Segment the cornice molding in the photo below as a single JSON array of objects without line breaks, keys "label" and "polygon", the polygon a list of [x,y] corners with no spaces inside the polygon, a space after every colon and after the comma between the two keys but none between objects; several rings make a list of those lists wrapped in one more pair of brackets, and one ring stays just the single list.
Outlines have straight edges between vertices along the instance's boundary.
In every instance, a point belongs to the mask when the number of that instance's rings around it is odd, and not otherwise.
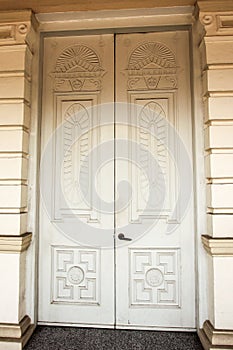
[{"label": "cornice molding", "polygon": [[6,23],[31,22],[33,13],[32,12],[31,10],[17,10],[15,11],[0,11],[0,22],[1,24]]},{"label": "cornice molding", "polygon": [[216,1],[210,0],[212,1],[203,0],[205,1],[198,1],[197,6],[199,14],[199,19],[201,23],[205,28],[206,36],[222,36],[233,35],[233,0],[220,0]]},{"label": "cornice molding", "polygon": [[203,12],[222,12],[224,8],[224,12],[233,11],[233,0],[198,0],[197,3],[200,11]]},{"label": "cornice molding", "polygon": [[32,237],[32,233],[26,233],[20,236],[5,236],[1,235],[0,238],[0,253],[20,253],[28,249],[29,246],[31,242]]},{"label": "cornice molding", "polygon": [[184,7],[175,7],[167,8],[163,7],[145,8],[141,9],[137,8],[131,9],[125,9],[90,11],[40,13],[36,14],[36,17],[39,23],[39,31],[43,32],[70,31],[76,30],[87,31],[101,29],[107,30],[111,29],[134,28],[145,28],[157,26],[186,25],[191,25],[193,22],[193,6],[186,6]]},{"label": "cornice molding", "polygon": [[37,30],[38,26],[38,23],[32,11],[30,10],[26,10],[24,11],[14,11],[0,12],[0,45],[7,45],[24,44],[26,40],[27,35],[30,33],[31,29]]},{"label": "cornice molding", "polygon": [[213,238],[207,235],[203,235],[202,237],[202,241],[204,248],[209,255],[214,256],[233,256],[233,238]]},{"label": "cornice molding", "polygon": [[36,13],[68,12],[73,12],[80,11],[84,12],[91,11],[112,10],[119,9],[125,10],[126,9],[133,9],[137,8],[141,9],[146,8],[151,8],[183,6],[191,6],[195,4],[195,0],[146,0],[143,1],[139,0],[123,0],[112,1],[106,0],[87,0],[89,1],[81,0],[77,1],[71,0],[41,0],[37,1],[33,0],[28,0],[18,1],[16,0],[6,1],[1,0],[0,3],[0,11],[12,10],[19,9],[32,9]]}]

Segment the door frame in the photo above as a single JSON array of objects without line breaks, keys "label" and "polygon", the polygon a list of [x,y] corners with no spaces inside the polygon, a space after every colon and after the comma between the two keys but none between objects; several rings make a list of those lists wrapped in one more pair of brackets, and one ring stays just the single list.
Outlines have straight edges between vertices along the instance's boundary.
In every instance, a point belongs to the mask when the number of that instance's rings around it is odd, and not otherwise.
[{"label": "door frame", "polygon": [[29,184],[31,190],[30,194],[29,223],[30,230],[34,233],[34,241],[28,253],[27,262],[26,301],[28,313],[33,323],[37,325],[38,295],[38,267],[39,209],[40,203],[39,184],[40,143],[42,108],[42,73],[43,41],[45,37],[52,36],[82,35],[116,33],[151,32],[185,30],[189,31],[190,45],[191,96],[192,112],[193,152],[194,180],[194,202],[195,234],[196,307],[196,329],[200,328],[207,317],[207,297],[206,293],[207,277],[206,257],[202,248],[201,235],[206,230],[205,205],[204,147],[202,98],[201,97],[201,82],[200,51],[198,46],[201,28],[194,19],[195,8],[191,6],[182,7],[124,10],[116,10],[40,14],[36,16],[39,23],[37,33],[37,40],[35,44],[35,52],[32,70],[34,79],[32,79],[32,119],[30,143]]}]

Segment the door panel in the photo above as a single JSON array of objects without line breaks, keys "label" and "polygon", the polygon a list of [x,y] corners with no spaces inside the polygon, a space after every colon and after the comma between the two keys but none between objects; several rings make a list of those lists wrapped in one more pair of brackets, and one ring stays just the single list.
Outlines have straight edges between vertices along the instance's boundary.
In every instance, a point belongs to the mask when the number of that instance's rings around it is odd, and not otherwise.
[{"label": "door panel", "polygon": [[[195,328],[194,246],[192,193],[180,176],[182,172],[181,165],[184,152],[188,158],[183,166],[189,168],[187,172],[191,178],[192,140],[189,71],[189,61],[188,32],[175,32],[165,33],[125,34],[116,36],[116,97],[118,104],[116,110],[116,196],[118,196],[117,187],[123,181],[130,183],[121,200],[129,205],[116,207],[116,234],[122,233],[128,238],[132,238],[132,243],[123,245],[121,240],[117,239],[116,262],[116,318],[118,327],[176,327]],[[179,195],[181,191],[188,191],[189,199],[185,208]],[[123,154],[120,139],[125,141],[126,149]],[[127,103],[127,108],[122,107],[122,103]]]},{"label": "door panel", "polygon": [[[40,240],[39,322],[45,322],[114,325],[114,252],[113,248],[114,216],[106,214],[101,208],[101,197],[109,202],[113,213],[114,163],[108,164],[108,177],[101,182],[102,169],[93,179],[93,175],[98,167],[103,151],[97,147],[104,142],[110,142],[110,153],[113,159],[114,108],[110,106],[106,114],[102,109],[101,104],[113,101],[114,92],[113,85],[114,39],[112,35],[76,37],[78,36],[45,38],[44,50],[42,144],[41,181]],[[98,232],[106,229],[110,237],[107,250],[98,244]],[[94,190],[98,193],[95,197]]]}]

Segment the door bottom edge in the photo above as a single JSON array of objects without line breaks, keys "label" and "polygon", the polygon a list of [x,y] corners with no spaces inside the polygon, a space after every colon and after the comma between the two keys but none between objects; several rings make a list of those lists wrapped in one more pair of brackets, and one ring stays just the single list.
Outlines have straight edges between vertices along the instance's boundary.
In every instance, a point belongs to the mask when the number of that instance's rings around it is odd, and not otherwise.
[{"label": "door bottom edge", "polygon": [[172,327],[154,326],[150,326],[132,325],[123,325],[119,324],[115,326],[116,329],[129,330],[142,330],[157,331],[161,331],[182,332],[197,332],[197,328],[193,327]]},{"label": "door bottom edge", "polygon": [[62,327],[66,327],[87,328],[104,328],[108,329],[127,330],[135,330],[162,331],[167,332],[165,331],[176,332],[197,332],[197,328],[191,327],[174,327],[152,326],[130,325],[117,324],[119,325],[109,324],[104,324],[78,323],[53,322],[43,321],[38,321],[37,324],[39,326],[47,326]]},{"label": "door bottom edge", "polygon": [[106,328],[113,329],[115,328],[114,324],[103,324],[105,323],[100,324],[82,323],[61,322],[56,322],[42,321],[38,321],[37,324],[39,326],[49,326],[60,327],[64,327],[89,328]]}]

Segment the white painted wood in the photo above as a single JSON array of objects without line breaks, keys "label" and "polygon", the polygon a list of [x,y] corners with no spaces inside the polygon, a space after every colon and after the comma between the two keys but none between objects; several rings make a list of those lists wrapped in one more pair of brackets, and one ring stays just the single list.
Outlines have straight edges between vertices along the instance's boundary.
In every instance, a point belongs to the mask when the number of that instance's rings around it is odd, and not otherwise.
[{"label": "white painted wood", "polygon": [[[70,323],[92,325],[114,325],[114,255],[113,244],[114,225],[113,204],[114,162],[109,162],[107,173],[105,168],[99,170],[99,175],[94,172],[93,167],[98,158],[90,156],[90,162],[86,161],[89,152],[102,143],[113,140],[113,127],[114,109],[112,105],[107,112],[103,114],[101,104],[112,102],[114,97],[113,82],[113,49],[113,35],[94,35],[92,36],[54,37],[45,39],[44,56],[44,77],[42,135],[42,157],[48,150],[47,144],[53,132],[62,125],[62,133],[58,134],[54,140],[54,149],[48,164],[53,173],[47,168],[42,168],[42,182],[49,184],[44,193],[48,190],[53,201],[46,205],[42,195],[40,213],[40,241],[39,322]],[[93,201],[94,189],[98,191],[98,195],[111,203],[112,214],[108,215],[101,212],[101,208],[96,207]],[[109,243],[108,250],[103,246],[98,246],[101,237],[95,237],[100,229],[108,229]],[[77,232],[78,236],[71,239],[69,230],[61,233],[55,223],[59,223],[71,225]],[[90,189],[91,199],[82,197],[75,186],[77,181]],[[85,241],[85,236],[89,228],[97,232],[90,237],[97,242],[97,246],[93,246],[93,241]],[[58,177],[61,171],[63,175],[62,184],[65,195],[62,200]],[[73,130],[84,132],[76,143],[72,145],[76,140]],[[83,241],[80,237],[80,223],[84,224]],[[47,216],[48,206],[52,205],[51,216]],[[91,186],[87,180],[95,179],[95,183]],[[113,158],[113,142],[109,152]],[[105,155],[99,151],[96,156],[100,158]],[[83,161],[84,168],[80,168]],[[69,157],[69,148],[72,152]],[[100,106],[97,111],[96,104]]]},{"label": "white painted wood", "polygon": [[[116,142],[116,185],[125,180],[132,185],[132,197],[125,208],[116,210],[116,235],[122,232],[133,240],[127,245],[121,246],[122,241],[117,240],[116,261],[116,321],[119,327],[142,327],[195,328],[194,229],[192,189],[190,195],[190,200],[185,217],[179,217],[184,213],[177,213],[172,222],[178,224],[173,232],[168,235],[167,230],[171,225],[171,214],[174,209],[179,190],[185,191],[185,179],[179,179],[171,157],[172,149],[175,154],[180,152],[181,148],[176,140],[173,145],[170,138],[172,134],[166,125],[166,119],[173,125],[184,144],[192,163],[192,139],[189,72],[189,45],[187,32],[174,31],[169,33],[126,34],[117,36],[116,57],[116,94],[118,102],[135,103],[138,107],[127,108],[122,119],[122,108],[117,109],[117,122],[128,122],[128,125],[116,124],[116,139],[125,139],[128,146],[129,162],[120,160],[122,149]],[[146,151],[151,152],[163,171],[166,187],[165,201],[159,213],[158,208],[159,193],[150,206],[146,208],[146,197],[152,189],[161,186],[161,179]],[[148,189],[148,176],[159,182]],[[158,141],[153,135],[153,127],[158,129]],[[140,147],[135,150],[131,140],[138,143]],[[122,202],[131,194],[125,190]],[[145,233],[146,222],[152,222]],[[136,152],[136,163],[132,155]],[[146,175],[139,171],[140,166]]]},{"label": "white painted wood", "polygon": [[[39,324],[66,324],[107,326],[113,327],[115,315],[117,327],[147,329],[195,329],[194,240],[194,233],[192,193],[186,215],[173,234],[167,236],[165,232],[177,199],[179,184],[175,166],[167,151],[163,150],[164,171],[168,189],[163,210],[163,219],[159,219],[156,226],[129,246],[120,247],[116,239],[116,285],[114,285],[114,264],[113,239],[111,248],[98,250],[94,247],[83,247],[61,234],[54,226],[54,221],[69,220],[67,211],[61,206],[56,179],[46,171],[41,176],[52,186],[49,186],[54,203],[54,215],[52,219],[47,217],[45,208],[41,204],[40,215],[40,265]],[[117,102],[128,102],[137,104],[138,108],[143,108],[145,101],[157,103],[161,117],[173,124],[181,136],[192,162],[192,147],[188,32],[157,33],[117,35],[116,52],[116,94]],[[44,80],[42,138],[42,154],[55,127],[64,120],[67,111],[72,111],[72,105],[81,101],[88,108],[87,95],[96,103],[114,101],[113,35],[46,38],[44,54]],[[116,154],[115,163],[116,178],[114,184],[113,163],[101,169],[97,187],[105,200],[112,201],[115,188],[115,200],[119,199],[115,209],[116,235],[120,234],[119,229],[123,224],[129,225],[127,235],[134,231],[134,224],[129,222],[142,214],[146,201],[140,187],[140,175],[137,170],[137,163],[131,167],[131,163],[119,160],[121,150],[117,140],[121,139],[141,142],[137,128],[118,125],[122,116],[125,122],[129,122],[129,115],[121,115],[117,106],[115,150]],[[100,58],[104,73],[102,79],[102,89],[99,95],[81,88],[72,90],[69,76],[54,74],[59,57],[66,49],[76,45],[85,45],[95,50]],[[129,58],[133,50],[148,41],[160,43],[162,50],[166,47],[174,53],[175,65],[170,76],[163,76],[158,83],[156,79],[139,81],[139,86],[132,86],[129,68]],[[91,254],[96,250],[96,256],[100,256],[101,271],[99,277],[100,305],[84,303],[68,294],[72,285],[68,271],[74,266],[79,267],[79,252],[80,248]],[[127,209],[118,214],[120,199],[115,187],[123,180],[128,181],[139,196],[133,198],[130,216]],[[106,120],[100,109],[99,118],[111,124],[101,129],[101,141],[113,139],[113,109]],[[111,227],[113,236],[114,212],[108,217],[103,215],[99,224],[92,222],[93,227]],[[55,175],[59,170],[62,148],[58,138],[55,144],[56,164],[51,160]],[[81,216],[81,212],[93,218],[87,203],[79,199],[79,207],[73,208],[77,216]],[[146,291],[139,290],[135,283],[137,274],[144,280]],[[134,271],[135,263],[142,266],[146,264],[146,270]],[[149,219],[160,214],[149,209],[147,213]],[[155,152],[156,142],[152,136],[149,140],[151,146]],[[169,142],[166,128],[162,126],[164,134],[164,141]],[[114,288],[116,288],[116,316],[114,313]],[[154,286],[159,278],[163,280],[161,287]],[[130,161],[130,149],[126,146],[125,153]],[[150,300],[142,300],[146,294],[153,295]],[[141,292],[141,299],[135,300],[135,294]],[[67,288],[63,288],[58,278],[67,284]],[[131,117],[140,119],[138,114],[134,115],[131,108]],[[179,222],[178,214],[175,222]],[[158,272],[161,267],[164,272]],[[60,262],[65,266],[59,267]]]},{"label": "white painted wood", "polygon": [[[196,332],[196,329],[190,328],[166,328],[166,329],[163,327],[143,326],[139,326],[131,325],[133,326],[128,325],[124,326],[124,325],[117,326],[119,325],[114,326],[104,325],[95,325],[94,328],[98,328],[119,329],[138,330],[144,330],[161,331],[165,331],[163,330],[170,331],[175,331],[180,332],[178,331],[187,332]],[[89,328],[89,325],[83,324],[73,324],[63,323],[59,323],[59,326],[60,326],[69,327],[78,327]],[[47,323],[49,322],[44,323],[38,322],[38,326],[39,325],[58,326],[58,324],[56,323]]]},{"label": "white painted wood", "polygon": [[195,269],[196,277],[196,328],[201,328],[205,320],[208,319],[208,296],[206,292],[208,286],[208,282],[206,277],[208,273],[207,269],[206,252],[202,247],[201,236],[203,232],[207,232],[206,225],[206,187],[203,155],[204,149],[203,112],[202,83],[200,77],[202,73],[200,62],[200,56],[204,56],[204,51],[199,45],[203,28],[200,22],[196,21],[193,26],[192,37],[193,63],[192,67],[193,73],[192,81],[193,85],[193,129],[194,171],[194,193],[195,207],[194,211],[195,221],[195,235],[196,257],[196,265]]}]

